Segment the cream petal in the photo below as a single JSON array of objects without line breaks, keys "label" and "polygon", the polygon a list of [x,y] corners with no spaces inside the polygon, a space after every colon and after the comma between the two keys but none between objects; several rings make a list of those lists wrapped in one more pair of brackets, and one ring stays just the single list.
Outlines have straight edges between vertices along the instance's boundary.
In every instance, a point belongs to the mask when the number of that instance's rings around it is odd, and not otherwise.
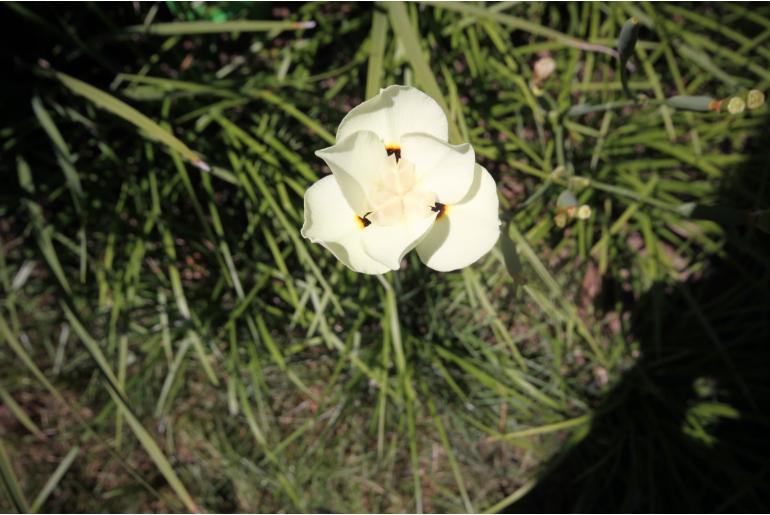
[{"label": "cream petal", "polygon": [[498,200],[495,180],[482,166],[476,164],[474,181],[469,193],[460,203],[448,206],[444,215],[438,219],[425,237],[417,246],[417,251],[420,258],[427,266],[435,270],[445,272],[459,269],[468,266],[490,251],[497,241],[500,233],[500,222],[498,216]]},{"label": "cream petal", "polygon": [[336,178],[345,198],[356,213],[363,215],[371,210],[369,199],[375,187],[379,183],[383,173],[389,166],[388,154],[379,137],[372,131],[360,131],[330,147],[316,151],[316,155],[325,161]]},{"label": "cream petal", "polygon": [[338,144],[316,151],[316,155],[325,161],[334,175],[345,198],[353,211],[361,215],[367,213],[370,209],[368,198],[374,188],[378,183],[389,162],[387,153],[381,140],[378,135],[370,131],[359,131],[342,140],[338,140]]},{"label": "cream petal", "polygon": [[452,145],[425,134],[406,134],[401,139],[401,154],[402,160],[407,160],[413,163],[422,187],[436,194],[438,202],[445,204],[454,204],[460,202],[469,192],[475,176],[475,153],[470,144]]},{"label": "cream petal", "polygon": [[373,223],[364,231],[362,240],[364,250],[370,257],[386,266],[392,270],[399,270],[402,258],[418,244],[432,226],[435,218],[435,213],[424,218],[412,220],[397,225],[381,226]]},{"label": "cream petal", "polygon": [[384,89],[375,97],[360,104],[347,113],[339,125],[336,136],[338,142],[358,131],[366,130],[376,132],[384,144],[398,144],[402,135],[410,133],[422,133],[429,134],[443,141],[448,141],[448,123],[445,113],[435,100],[414,87],[394,85]]},{"label": "cream petal", "polygon": [[325,247],[347,266],[357,272],[371,274],[381,274],[387,272],[388,268],[368,256],[364,251],[362,243],[362,236],[371,226],[364,228],[355,213],[348,204],[334,176],[326,176],[315,183],[306,190],[304,198],[304,224],[301,231],[302,236]]},{"label": "cream petal", "polygon": [[361,235],[359,234],[350,233],[347,237],[334,242],[322,242],[321,244],[329,250],[335,257],[349,268],[355,272],[373,275],[378,275],[383,274],[389,271],[388,267],[372,259],[363,249]]}]

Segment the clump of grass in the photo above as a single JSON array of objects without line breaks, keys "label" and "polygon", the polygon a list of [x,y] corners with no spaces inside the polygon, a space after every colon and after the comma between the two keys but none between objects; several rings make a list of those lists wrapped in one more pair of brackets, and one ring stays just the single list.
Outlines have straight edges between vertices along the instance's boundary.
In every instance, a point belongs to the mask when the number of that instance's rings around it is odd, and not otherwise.
[{"label": "clump of grass", "polygon": [[[732,170],[752,167],[768,151],[745,143],[767,126],[766,106],[733,114],[723,111],[686,112],[671,98],[748,98],[749,90],[768,90],[765,46],[770,12],[731,5],[703,6],[690,10],[667,4],[429,4],[307,4],[287,9],[212,3],[72,7],[5,5],[5,18],[44,35],[46,45],[15,46],[17,80],[4,86],[12,105],[1,129],[5,189],[0,200],[0,349],[0,470],[5,494],[0,507],[27,511],[501,511],[535,491],[563,451],[588,443],[616,404],[632,399],[644,410],[646,397],[624,396],[622,378],[641,376],[650,354],[656,373],[673,355],[652,352],[646,341],[668,349],[663,304],[657,303],[643,328],[633,324],[634,303],[707,276],[722,258],[744,275],[768,258],[756,241],[759,213],[768,208],[766,181],[734,184]],[[390,83],[412,83],[435,97],[450,116],[451,139],[469,142],[498,182],[506,231],[501,248],[462,272],[437,275],[409,260],[403,270],[378,279],[353,273],[300,236],[303,190],[326,172],[312,151],[334,141],[333,129],[348,109]],[[675,431],[704,448],[719,440],[718,422],[754,412],[714,389],[692,399],[686,426]],[[728,369],[731,387],[752,399],[756,383],[742,378],[752,364],[732,359],[727,319],[714,328],[714,305],[696,294],[686,303],[713,344],[705,354]],[[638,40],[619,71],[615,45],[626,19],[638,19]],[[533,65],[546,54],[555,60],[556,71],[533,87]],[[592,455],[584,473],[589,479],[607,473],[601,456]],[[754,501],[763,484],[758,480],[730,502]],[[633,509],[636,491],[618,492],[617,508]],[[734,286],[719,302],[733,309],[741,298]],[[751,256],[751,264],[729,258],[734,247]],[[767,282],[767,269],[755,275],[758,286]],[[737,476],[753,469],[735,463]],[[752,309],[761,314],[767,296]]]}]

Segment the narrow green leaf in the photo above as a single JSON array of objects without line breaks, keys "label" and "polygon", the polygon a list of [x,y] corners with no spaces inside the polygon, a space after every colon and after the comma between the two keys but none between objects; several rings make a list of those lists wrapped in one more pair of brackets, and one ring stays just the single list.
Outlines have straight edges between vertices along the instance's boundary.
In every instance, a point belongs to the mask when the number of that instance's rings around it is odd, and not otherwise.
[{"label": "narrow green leaf", "polygon": [[188,330],[187,336],[191,341],[201,364],[210,382],[215,386],[219,386],[219,381],[211,365],[210,361],[211,359],[204,349],[203,343],[198,334],[192,330]]},{"label": "narrow green leaf", "polygon": [[217,22],[202,21],[155,23],[147,26],[141,25],[131,26],[125,29],[129,32],[166,36],[196,34],[212,34],[230,32],[263,32],[272,31],[281,32],[287,30],[299,30],[312,29],[316,25],[314,21],[302,21],[258,20],[233,20],[235,21]]},{"label": "narrow green leaf", "polygon": [[115,374],[110,367],[98,344],[85,329],[71,310],[66,304],[62,303],[62,308],[67,318],[78,336],[84,344],[106,379],[106,388],[116,405],[122,413],[132,431],[177,495],[179,499],[191,512],[199,513],[199,509],[160,448],[150,434],[136,417],[128,404],[124,393]]},{"label": "narrow green leaf", "polygon": [[18,513],[25,513],[29,512],[29,507],[12,467],[10,460],[6,453],[2,438],[0,441],[0,478],[14,507]]},{"label": "narrow green leaf", "polygon": [[[464,14],[471,20],[475,18],[491,20],[495,22],[512,28],[557,41],[569,46],[583,50],[603,53],[613,57],[617,55],[616,51],[605,46],[590,43],[567,35],[531,21],[498,12],[494,7],[490,8],[482,7],[469,2],[426,1],[425,3]],[[505,6],[505,3],[498,3],[497,6]]]},{"label": "narrow green leaf", "polygon": [[421,469],[420,465],[417,441],[415,406],[416,402],[414,398],[407,398],[406,402],[407,434],[408,444],[410,453],[412,474],[414,490],[415,511],[419,514],[423,513],[423,506],[421,480]]},{"label": "narrow green leaf", "polygon": [[53,492],[58,484],[64,476],[80,451],[80,446],[75,446],[66,454],[53,473],[49,478],[33,502],[30,508],[30,513],[37,513],[42,508],[51,492]]},{"label": "narrow green leaf", "polygon": [[186,488],[179,478],[168,460],[160,448],[150,434],[139,421],[125,402],[122,396],[117,393],[113,388],[108,387],[108,391],[113,400],[122,411],[126,421],[143,447],[160,471],[185,507],[193,513],[200,513],[200,511]]},{"label": "narrow green leaf", "polygon": [[531,428],[503,434],[496,438],[502,440],[512,440],[520,438],[553,432],[580,426],[590,422],[590,416],[586,415],[562,421]]},{"label": "narrow green leaf", "polygon": [[369,57],[367,69],[366,96],[367,99],[374,97],[378,92],[381,86],[381,81],[384,67],[383,60],[386,42],[387,30],[387,16],[377,10],[373,11],[373,18],[370,39]]},{"label": "narrow green leaf", "polygon": [[125,73],[121,73],[116,77],[116,81],[126,81],[153,86],[156,86],[159,90],[173,92],[184,92],[190,94],[207,94],[244,101],[237,94],[231,91],[206,84],[200,84],[192,82],[165,78]]},{"label": "narrow green leaf", "polygon": [[[45,225],[45,221],[41,207],[36,203],[29,200],[22,200],[30,216],[35,232],[37,242],[43,257],[64,291],[68,293],[72,291],[68,280],[57,254],[52,237],[53,228]],[[35,189],[34,184],[29,166],[20,155],[17,159],[17,167],[19,182],[23,189],[29,193],[34,193]]]},{"label": "narrow green leaf", "polygon": [[45,375],[37,366],[13,333],[0,313],[0,336],[5,341],[31,374],[48,390],[54,398],[64,406],[73,416],[84,433],[84,440],[94,436],[109,452],[120,466],[125,470],[140,484],[150,492],[159,497],[164,496],[146,482],[141,475],[128,464],[121,456],[111,449],[110,444],[98,434],[94,432],[90,425],[80,415],[78,411],[51,382],[47,379]]},{"label": "narrow green leaf", "polygon": [[425,390],[428,405],[430,412],[439,435],[439,437],[450,464],[451,469],[461,495],[464,507],[467,513],[475,513],[476,511],[473,506],[468,495],[459,465],[454,455],[453,448],[450,442],[443,424],[441,421],[429,392]]},{"label": "narrow green leaf", "polygon": [[192,342],[191,342],[190,338],[185,338],[175,355],[166,377],[162,386],[161,391],[158,397],[154,414],[158,419],[163,415],[166,403],[172,387],[179,373],[182,368],[183,360]]},{"label": "narrow green leaf", "polygon": [[39,122],[54,144],[54,148],[69,160],[72,157],[68,147],[50,115],[43,105],[39,97],[35,95],[31,102],[33,109],[33,111]]},{"label": "narrow green leaf", "polygon": [[667,98],[666,103],[670,106],[682,110],[705,112],[708,111],[714,111],[719,109],[719,103],[712,97],[702,96],[678,95]]},{"label": "narrow green leaf", "polygon": [[122,395],[124,394],[123,390],[117,377],[112,370],[98,343],[94,340],[83,326],[78,318],[66,303],[62,301],[61,306],[67,319],[74,330],[98,365],[100,370],[104,375],[108,382],[116,391]]},{"label": "narrow green leaf", "polygon": [[450,141],[461,143],[461,136],[458,128],[450,116],[448,105],[421,47],[419,34],[411,22],[407,13],[406,6],[403,2],[389,2],[383,5],[388,9],[392,28],[396,35],[404,46],[408,60],[416,76],[417,84],[441,106],[448,118],[450,127]]},{"label": "narrow green leaf", "polygon": [[531,479],[527,481],[520,487],[512,493],[497,503],[483,511],[484,514],[494,514],[502,512],[509,506],[526,495],[531,490],[537,485],[537,479]]},{"label": "narrow green leaf", "polygon": [[166,145],[173,150],[177,152],[196,166],[206,171],[210,170],[209,166],[192,150],[170,132],[166,130],[148,117],[122,101],[103,91],[75,78],[57,71],[54,75],[67,87],[75,93],[86,98],[98,106],[122,118],[136,127],[150,138]]},{"label": "narrow green leaf", "polygon": [[278,107],[299,121],[327,142],[333,145],[336,141],[334,136],[317,121],[311,118],[300,110],[294,105],[286,101],[272,92],[264,90],[246,90],[243,92],[255,98],[262,99],[275,106]]},{"label": "narrow green leaf", "polygon": [[45,436],[38,426],[32,421],[22,407],[17,403],[6,389],[0,386],[0,399],[6,406],[21,424],[33,434],[42,439],[45,439]]}]

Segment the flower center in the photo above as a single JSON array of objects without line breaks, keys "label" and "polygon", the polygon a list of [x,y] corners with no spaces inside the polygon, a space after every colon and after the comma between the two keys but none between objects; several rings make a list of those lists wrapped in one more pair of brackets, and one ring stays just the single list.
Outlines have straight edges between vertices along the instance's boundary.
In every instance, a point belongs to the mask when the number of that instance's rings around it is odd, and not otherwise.
[{"label": "flower center", "polygon": [[436,199],[435,194],[422,187],[421,181],[416,176],[414,164],[394,152],[388,160],[388,165],[384,171],[379,182],[371,194],[372,212],[366,216],[378,225],[387,226],[401,224],[411,220],[424,218],[432,215],[431,207],[435,205]]}]

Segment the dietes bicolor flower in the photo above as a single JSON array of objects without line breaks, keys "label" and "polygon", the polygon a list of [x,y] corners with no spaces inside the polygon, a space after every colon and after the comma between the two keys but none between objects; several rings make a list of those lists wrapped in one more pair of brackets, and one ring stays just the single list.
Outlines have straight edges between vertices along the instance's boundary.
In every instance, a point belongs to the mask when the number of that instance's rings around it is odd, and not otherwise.
[{"label": "dietes bicolor flower", "polygon": [[303,236],[326,247],[343,263],[356,272],[378,274],[399,269],[401,261],[415,247],[422,262],[436,271],[451,271],[470,265],[489,251],[499,237],[498,199],[495,182],[486,169],[475,163],[475,154],[470,144],[452,145],[448,143],[448,122],[443,110],[431,97],[412,87],[390,86],[371,99],[355,107],[344,117],[337,130],[335,145],[315,152],[328,165],[332,173],[309,187],[305,194]]}]

